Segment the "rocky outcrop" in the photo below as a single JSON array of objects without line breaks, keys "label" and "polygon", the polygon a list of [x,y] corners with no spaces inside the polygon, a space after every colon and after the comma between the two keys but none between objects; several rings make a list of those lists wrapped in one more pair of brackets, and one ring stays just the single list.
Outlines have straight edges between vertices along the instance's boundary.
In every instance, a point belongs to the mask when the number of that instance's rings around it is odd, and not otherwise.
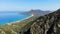
[{"label": "rocky outcrop", "polygon": [[[60,9],[52,13],[42,16],[31,22],[32,23],[28,29],[26,27],[26,30],[23,30],[23,32],[20,31],[20,34],[60,34]],[[27,26],[28,26],[28,25],[27,24]]]},{"label": "rocky outcrop", "polygon": [[58,29],[57,25],[58,27],[58,23],[60,20],[60,9],[56,11],[47,15],[46,15],[39,17],[37,21],[36,20],[36,24],[35,22],[31,27],[31,34],[57,34],[57,27]]}]

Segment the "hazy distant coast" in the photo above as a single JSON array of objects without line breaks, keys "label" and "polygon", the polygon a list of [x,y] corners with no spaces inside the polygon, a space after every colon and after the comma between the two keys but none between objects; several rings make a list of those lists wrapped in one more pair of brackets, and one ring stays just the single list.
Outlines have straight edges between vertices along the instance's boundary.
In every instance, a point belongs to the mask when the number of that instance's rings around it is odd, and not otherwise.
[{"label": "hazy distant coast", "polygon": [[50,13],[52,11],[43,11],[38,9],[36,10],[32,10],[25,12],[19,12],[19,14],[32,14],[36,16],[38,16],[36,15],[40,16]]}]

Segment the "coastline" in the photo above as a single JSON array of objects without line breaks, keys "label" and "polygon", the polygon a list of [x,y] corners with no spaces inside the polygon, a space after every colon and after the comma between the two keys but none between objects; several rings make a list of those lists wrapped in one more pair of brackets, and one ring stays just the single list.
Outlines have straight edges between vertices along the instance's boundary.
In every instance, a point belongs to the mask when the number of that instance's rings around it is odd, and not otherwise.
[{"label": "coastline", "polygon": [[24,20],[31,18],[31,17],[35,15],[32,14],[31,16],[25,18],[14,22],[7,23],[5,24],[10,25],[14,23],[18,23]]}]

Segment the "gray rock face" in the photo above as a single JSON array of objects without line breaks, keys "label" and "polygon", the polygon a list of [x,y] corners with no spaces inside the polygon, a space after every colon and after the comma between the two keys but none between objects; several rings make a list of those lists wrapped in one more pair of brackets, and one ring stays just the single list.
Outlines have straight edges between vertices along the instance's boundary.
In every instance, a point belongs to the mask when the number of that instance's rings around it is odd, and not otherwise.
[{"label": "gray rock face", "polygon": [[[32,22],[33,24],[29,26],[32,26],[28,29],[26,30],[28,31],[24,31],[20,33],[27,34],[60,34],[60,9],[54,12],[40,17],[36,19],[36,20]],[[27,24],[27,26],[28,26],[28,25]]]},{"label": "gray rock face", "polygon": [[[57,10],[57,11],[44,16],[42,16],[39,18],[37,19],[40,20],[35,22],[37,23],[34,23],[31,27],[31,34],[58,34],[56,33],[60,34],[60,33],[57,32],[57,29],[60,27],[56,27],[59,25],[57,25],[60,20],[60,10]],[[60,32],[60,31],[59,30],[59,32]]]}]

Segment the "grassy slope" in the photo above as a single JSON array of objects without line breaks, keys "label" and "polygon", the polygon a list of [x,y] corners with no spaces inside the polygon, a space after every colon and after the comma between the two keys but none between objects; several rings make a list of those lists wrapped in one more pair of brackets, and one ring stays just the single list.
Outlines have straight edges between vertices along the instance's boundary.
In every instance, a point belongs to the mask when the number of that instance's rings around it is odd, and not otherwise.
[{"label": "grassy slope", "polygon": [[18,23],[14,23],[10,25],[6,25],[0,26],[0,34],[3,34],[1,32],[5,33],[6,34],[14,34],[12,33],[17,34],[15,33],[19,34],[19,30],[20,31],[22,27],[23,30],[25,25],[26,26],[25,29],[27,27],[26,24],[30,26],[32,24],[29,25],[28,23],[36,19],[35,15],[34,17],[33,15],[31,18],[24,20]]}]

